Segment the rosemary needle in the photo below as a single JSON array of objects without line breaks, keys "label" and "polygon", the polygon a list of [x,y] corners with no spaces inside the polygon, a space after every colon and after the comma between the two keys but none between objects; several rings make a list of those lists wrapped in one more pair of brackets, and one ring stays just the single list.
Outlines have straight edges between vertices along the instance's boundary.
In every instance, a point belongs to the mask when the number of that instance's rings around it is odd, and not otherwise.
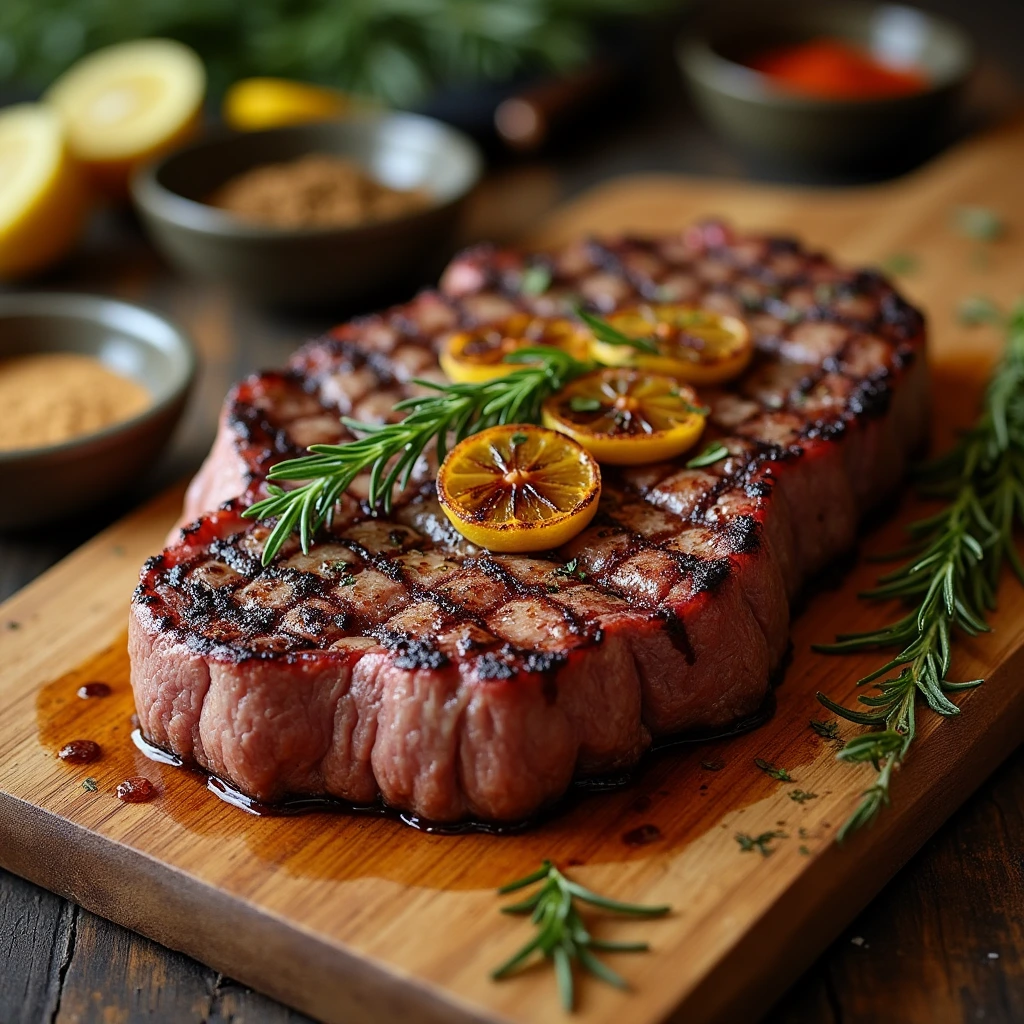
[{"label": "rosemary needle", "polygon": [[577,908],[579,902],[611,912],[630,916],[655,917],[667,914],[671,908],[667,905],[650,906],[624,903],[601,896],[570,880],[546,859],[539,869],[500,888],[497,893],[504,895],[539,883],[540,887],[520,902],[504,906],[502,912],[508,914],[529,914],[538,933],[491,973],[494,980],[506,979],[537,952],[553,963],[563,1007],[570,1012],[575,1004],[573,961],[594,976],[618,988],[627,988],[625,980],[597,957],[595,951],[624,952],[642,952],[650,949],[646,942],[615,942],[596,939],[587,930]]},{"label": "rosemary needle", "polygon": [[1024,584],[1024,569],[1015,546],[1014,528],[1024,523],[1024,303],[1008,320],[1006,350],[989,383],[979,418],[948,453],[925,465],[918,474],[923,495],[942,500],[941,510],[909,525],[912,557],[879,580],[877,587],[862,596],[874,599],[900,599],[908,610],[878,630],[838,636],[835,643],[815,648],[833,654],[891,648],[898,653],[857,683],[874,685],[875,693],[857,698],[864,710],[847,708],[819,692],[818,699],[838,716],[876,730],[850,739],[836,757],[844,762],[872,764],[877,776],[837,835],[841,841],[852,831],[872,821],[889,801],[893,770],[906,757],[915,737],[918,697],[937,714],[953,717],[960,710],[946,695],[981,684],[981,678],[956,683],[948,678],[953,637],[958,633],[973,636],[988,631],[987,616],[994,609],[997,583],[1006,564]]}]

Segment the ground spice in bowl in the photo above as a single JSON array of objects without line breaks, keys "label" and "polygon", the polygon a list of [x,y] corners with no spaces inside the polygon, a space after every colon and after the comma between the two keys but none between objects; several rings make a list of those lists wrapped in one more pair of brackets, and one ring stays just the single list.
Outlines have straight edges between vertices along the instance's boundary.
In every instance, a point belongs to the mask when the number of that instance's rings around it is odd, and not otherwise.
[{"label": "ground spice in bowl", "polygon": [[142,385],[107,368],[97,359],[70,351],[19,356],[0,361],[0,451],[14,451],[52,445],[97,432],[141,413],[152,403],[151,395]]},{"label": "ground spice in bowl", "polygon": [[252,169],[231,179],[217,190],[209,200],[211,204],[243,219],[286,229],[344,227],[399,217],[427,207],[431,201],[429,194],[423,189],[403,190],[394,189],[376,180],[354,161],[326,154],[312,154],[293,161],[266,165]]}]

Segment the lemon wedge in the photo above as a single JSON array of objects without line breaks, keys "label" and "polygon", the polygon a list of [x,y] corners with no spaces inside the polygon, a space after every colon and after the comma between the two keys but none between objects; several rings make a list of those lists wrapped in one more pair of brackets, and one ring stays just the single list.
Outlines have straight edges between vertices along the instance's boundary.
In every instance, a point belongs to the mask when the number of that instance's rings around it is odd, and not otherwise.
[{"label": "lemon wedge", "polygon": [[497,552],[528,552],[559,547],[583,530],[595,516],[601,491],[599,466],[587,451],[566,435],[530,424],[493,426],[462,440],[448,455],[438,471],[437,486],[440,505],[455,529],[474,544]]},{"label": "lemon wedge", "polygon": [[78,169],[68,153],[63,139],[60,120],[53,111],[43,105],[23,104],[0,110],[0,277],[16,278],[47,267],[64,256],[78,239],[88,207],[86,191]]},{"label": "lemon wedge", "polygon": [[292,124],[303,123],[342,117],[351,110],[352,104],[349,96],[335,90],[280,78],[258,77],[240,80],[230,87],[223,102],[222,115],[228,126],[241,131],[254,131]]},{"label": "lemon wedge", "polygon": [[109,46],[82,59],[56,80],[44,98],[61,115],[71,151],[100,190],[114,196],[124,195],[131,172],[140,164],[180,144],[198,129],[207,79],[202,62],[192,48],[168,39],[146,39]]}]

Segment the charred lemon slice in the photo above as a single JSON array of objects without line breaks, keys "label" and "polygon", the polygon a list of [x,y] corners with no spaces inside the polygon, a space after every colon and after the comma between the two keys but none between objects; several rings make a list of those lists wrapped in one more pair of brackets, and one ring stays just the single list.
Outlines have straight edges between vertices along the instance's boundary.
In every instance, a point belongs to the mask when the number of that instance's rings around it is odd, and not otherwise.
[{"label": "charred lemon slice", "polygon": [[565,543],[589,525],[597,509],[600,492],[600,469],[592,457],[583,447],[566,435],[532,425],[504,425],[488,428],[463,440],[451,450],[439,469],[437,484],[439,502],[450,522],[468,540],[481,547],[501,552],[526,552],[552,549]]},{"label": "charred lemon slice", "polygon": [[674,457],[693,446],[703,432],[707,410],[699,406],[696,393],[673,377],[637,369],[607,368],[576,378],[543,404],[543,425],[573,437],[600,462],[617,465],[631,465],[655,462]]},{"label": "charred lemon slice", "polygon": [[522,364],[505,362],[506,356],[525,348],[543,346],[555,346],[582,360],[589,357],[589,335],[575,322],[562,318],[544,319],[525,313],[515,313],[501,320],[450,336],[439,357],[441,368],[453,383],[477,383],[507,375]]},{"label": "charred lemon slice", "polygon": [[144,39],[113,45],[97,51],[77,62],[52,85],[44,98],[61,115],[70,149],[99,190],[117,196],[125,194],[130,173],[142,162],[171,149],[198,130],[206,82],[204,66],[196,53],[184,44],[168,39]]},{"label": "charred lemon slice", "polygon": [[596,331],[591,347],[594,359],[607,365],[631,365],[666,374],[697,384],[719,384],[740,374],[748,366],[753,354],[753,343],[747,325],[738,318],[688,306],[669,304],[629,308],[610,315],[606,321],[612,332],[646,342],[651,352],[602,339],[600,330]]}]

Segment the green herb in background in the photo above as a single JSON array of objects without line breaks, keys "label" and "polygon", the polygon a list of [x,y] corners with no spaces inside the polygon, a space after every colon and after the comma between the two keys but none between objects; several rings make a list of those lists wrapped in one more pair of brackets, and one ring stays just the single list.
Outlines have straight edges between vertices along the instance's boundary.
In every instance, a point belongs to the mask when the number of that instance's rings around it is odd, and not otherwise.
[{"label": "green herb in background", "polygon": [[591,974],[616,987],[624,989],[628,987],[624,979],[595,956],[595,951],[624,952],[643,952],[649,949],[646,942],[613,942],[596,939],[589,934],[577,909],[578,902],[618,914],[641,917],[663,916],[672,909],[667,905],[649,906],[623,903],[598,895],[570,880],[546,859],[537,871],[501,887],[497,892],[504,895],[541,882],[540,887],[530,896],[518,903],[502,907],[502,913],[529,915],[538,933],[510,958],[492,972],[492,979],[500,980],[508,977],[537,952],[553,963],[563,1006],[569,1012],[575,1007],[573,962]]},{"label": "green herb in background", "polygon": [[886,273],[894,275],[906,275],[912,273],[919,269],[920,261],[916,255],[909,253],[894,253],[881,261],[880,266]]},{"label": "green herb in background", "polygon": [[593,50],[592,25],[601,16],[639,14],[668,6],[668,0],[514,0],[245,0],[86,0],[4,0],[0,5],[0,81],[45,87],[74,61],[98,47],[138,37],[167,36],[193,46],[206,62],[215,94],[238,78],[254,75],[293,77],[379,97],[400,105],[416,104],[439,86],[505,78],[532,69],[567,70],[584,62]]},{"label": "green herb in background", "polygon": [[995,241],[1005,233],[1005,223],[999,214],[992,210],[983,206],[965,205],[956,207],[953,212],[953,224],[957,231],[966,237],[977,241],[986,242]]},{"label": "green herb in background", "polygon": [[891,648],[899,653],[858,682],[858,686],[873,684],[877,693],[857,698],[864,710],[846,708],[819,692],[818,699],[838,716],[875,730],[854,738],[836,755],[839,760],[856,764],[871,763],[877,775],[874,782],[863,794],[859,806],[839,831],[839,839],[873,820],[890,799],[891,774],[907,755],[915,737],[918,698],[939,715],[953,716],[960,710],[946,695],[981,684],[982,679],[955,682],[948,679],[954,634],[973,636],[988,631],[987,616],[993,607],[1001,570],[1008,565],[1023,584],[1024,569],[1015,547],[1014,528],[1024,523],[1024,307],[1022,303],[1009,320],[1006,350],[986,392],[980,417],[948,453],[930,462],[919,472],[922,494],[944,501],[941,510],[909,525],[912,558],[880,579],[878,586],[863,597],[902,600],[909,606],[906,614],[875,631],[838,636],[836,642],[815,649],[836,654]]},{"label": "green herb in background", "polygon": [[1003,322],[1004,316],[996,303],[986,296],[976,295],[964,299],[958,304],[957,316],[960,323],[966,326],[974,326],[986,323],[999,324]]}]

